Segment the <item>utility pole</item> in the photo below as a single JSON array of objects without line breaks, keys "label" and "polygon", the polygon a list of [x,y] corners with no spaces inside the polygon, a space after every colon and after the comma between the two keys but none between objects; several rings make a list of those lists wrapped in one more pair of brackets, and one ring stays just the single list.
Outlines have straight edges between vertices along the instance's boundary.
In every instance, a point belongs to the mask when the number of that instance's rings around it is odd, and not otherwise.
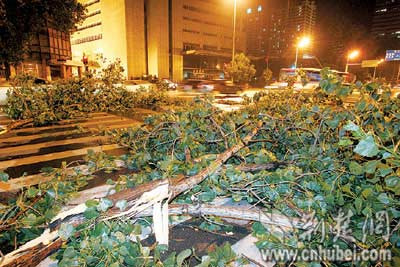
[{"label": "utility pole", "polygon": [[235,55],[236,41],[236,22],[237,6],[237,0],[234,0],[234,6],[233,23],[233,32],[232,49],[232,63],[233,63]]}]

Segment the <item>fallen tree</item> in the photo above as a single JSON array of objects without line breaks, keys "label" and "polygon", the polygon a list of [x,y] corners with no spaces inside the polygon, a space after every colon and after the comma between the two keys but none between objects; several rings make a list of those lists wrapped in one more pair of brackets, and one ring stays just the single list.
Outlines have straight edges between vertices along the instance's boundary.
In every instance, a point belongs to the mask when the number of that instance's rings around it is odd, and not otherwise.
[{"label": "fallen tree", "polygon": [[[227,210],[220,206],[206,206],[218,197],[225,197],[237,202],[242,201],[268,213],[275,210],[289,218],[306,220],[311,228],[300,227],[283,238],[280,234],[261,224],[253,223],[253,233],[258,239],[257,246],[261,249],[277,248],[314,249],[320,245],[327,248],[338,246],[347,249],[390,249],[396,257],[399,240],[400,189],[399,182],[399,100],[389,98],[386,93],[377,94],[386,87],[376,84],[343,86],[337,77],[324,71],[320,91],[307,95],[286,92],[277,94],[269,93],[261,94],[251,100],[252,105],[228,114],[220,112],[207,103],[196,102],[189,108],[148,118],[142,127],[120,131],[114,131],[111,135],[122,145],[130,149],[131,153],[123,157],[125,166],[135,172],[128,175],[122,175],[113,187],[117,193],[97,201],[89,201],[57,216],[44,234],[43,238],[27,244],[8,255],[8,259],[15,259],[31,253],[26,247],[34,247],[46,254],[48,248],[63,236],[63,245],[56,254],[60,266],[70,266],[76,263],[89,265],[102,259],[109,265],[154,266],[156,262],[161,266],[174,266],[161,263],[157,257],[157,248],[152,247],[156,260],[150,261],[149,251],[130,239],[131,232],[122,229],[136,227],[139,221],[131,220],[143,216],[153,216],[155,225],[166,218],[165,211],[198,215],[201,210],[207,217],[206,224],[218,223],[218,215],[254,218],[252,212],[242,214],[238,211]],[[378,215],[385,212],[390,231],[386,237],[370,230],[364,238],[363,232]],[[343,99],[355,88],[361,92],[360,101],[353,106],[343,106]],[[344,237],[340,235],[341,221],[349,219],[348,229],[355,235]],[[244,141],[255,128],[259,128],[256,135],[244,145]],[[39,245],[42,241],[50,238],[52,243]],[[330,264],[327,260],[321,259],[320,264]],[[262,126],[254,127],[257,121],[262,121]],[[162,221],[158,226],[165,230],[165,225]],[[125,250],[133,251],[129,256]],[[348,264],[360,265],[356,261]],[[330,231],[322,231],[326,226]],[[379,259],[377,264],[384,264]],[[34,213],[28,210],[27,215]]]},{"label": "fallen tree", "polygon": [[[103,220],[112,219],[122,216],[127,216],[131,218],[151,207],[157,202],[167,198],[171,200],[180,194],[192,188],[220,169],[223,164],[240,150],[248,144],[251,139],[255,136],[262,126],[260,121],[255,128],[244,138],[242,142],[234,146],[217,156],[217,159],[208,167],[196,175],[188,178],[177,178],[160,180],[144,184],[135,188],[121,191],[109,196],[114,205],[121,200],[127,201],[128,210],[125,212],[120,212],[117,207],[112,208],[104,215]],[[44,232],[41,236],[27,243],[17,250],[9,254],[5,255],[3,263],[0,266],[8,267],[15,266],[33,266],[39,263],[53,252],[60,248],[64,241],[58,236],[58,231],[61,224],[67,224],[77,226],[83,223],[86,219],[84,215],[86,208],[86,204],[81,204],[71,210],[56,216],[49,229]]]}]

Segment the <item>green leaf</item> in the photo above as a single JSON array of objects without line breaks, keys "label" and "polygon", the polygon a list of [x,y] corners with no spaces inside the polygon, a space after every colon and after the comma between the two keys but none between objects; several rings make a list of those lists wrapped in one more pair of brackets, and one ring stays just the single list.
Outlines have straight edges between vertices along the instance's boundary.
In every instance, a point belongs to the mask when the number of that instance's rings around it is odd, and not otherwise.
[{"label": "green leaf", "polygon": [[97,211],[96,207],[90,207],[92,208],[87,208],[84,212],[84,217],[89,220],[92,219],[96,218],[101,214]]},{"label": "green leaf", "polygon": [[349,168],[351,173],[355,175],[360,175],[364,173],[363,169],[361,165],[354,161],[352,161],[351,163],[350,161]]},{"label": "green leaf", "polygon": [[4,172],[0,172],[0,181],[5,182],[7,182],[9,179],[9,175],[8,174]]},{"label": "green leaf", "polygon": [[351,185],[350,183],[345,184],[347,185],[342,186],[342,191],[346,193],[352,194]]},{"label": "green leaf", "polygon": [[394,187],[398,185],[400,180],[399,177],[395,176],[389,176],[391,177],[387,177],[385,180],[386,186],[390,187]]},{"label": "green leaf", "polygon": [[113,205],[112,201],[106,198],[102,198],[99,203],[97,207],[97,210],[103,212],[107,211],[109,208],[113,206]]},{"label": "green leaf", "polygon": [[93,232],[93,236],[96,237],[100,236],[107,235],[109,234],[110,230],[104,222],[100,222],[95,225]]},{"label": "green leaf", "polygon": [[380,161],[369,161],[365,163],[364,166],[365,171],[367,174],[371,174],[375,173],[377,166],[379,162]]},{"label": "green leaf", "polygon": [[232,198],[235,202],[240,202],[242,200],[243,196],[240,194],[234,194],[233,193]]},{"label": "green leaf", "polygon": [[98,207],[96,206],[100,203],[96,200],[87,200],[85,203],[86,207],[90,208],[93,207]]},{"label": "green leaf", "polygon": [[34,226],[36,224],[37,218],[35,214],[31,213],[28,216],[24,217],[21,221],[24,225],[29,226]]},{"label": "green leaf", "polygon": [[210,265],[211,261],[211,260],[210,256],[206,255],[207,256],[202,256],[201,263],[195,266],[196,267],[208,267]]},{"label": "green leaf", "polygon": [[176,252],[172,252],[168,257],[163,263],[163,266],[166,267],[175,267],[176,257]]},{"label": "green leaf", "polygon": [[353,132],[357,132],[360,131],[360,127],[357,125],[353,123],[355,122],[349,121],[348,122],[344,127],[344,130]]},{"label": "green leaf", "polygon": [[38,189],[34,187],[30,187],[27,191],[27,197],[30,198],[36,197],[39,192],[39,190]]},{"label": "green leaf", "polygon": [[119,200],[116,204],[115,206],[121,210],[119,211],[124,211],[126,209],[127,205],[127,201],[125,200]]},{"label": "green leaf", "polygon": [[385,178],[385,183],[387,187],[397,195],[399,195],[400,193],[400,178],[396,176],[388,176],[390,177]]},{"label": "green leaf", "polygon": [[361,140],[354,150],[354,152],[364,157],[372,157],[376,156],[379,152],[378,146],[376,144],[374,140],[373,136],[369,135],[363,139]]},{"label": "green leaf", "polygon": [[60,226],[58,233],[61,239],[63,239],[65,241],[69,239],[75,232],[73,225],[64,223]]},{"label": "green leaf", "polygon": [[369,188],[364,189],[361,194],[362,194],[363,197],[367,199],[367,198],[373,194],[373,190],[369,187]]},{"label": "green leaf", "polygon": [[183,261],[187,258],[192,254],[192,250],[191,249],[187,249],[183,251],[178,254],[176,258],[177,264],[178,267],[181,267],[183,263]]},{"label": "green leaf", "polygon": [[339,143],[337,144],[342,147],[346,147],[352,145],[353,143],[353,141],[349,139],[346,138],[340,139]]},{"label": "green leaf", "polygon": [[204,192],[199,195],[199,200],[203,201],[204,202],[210,202],[214,200],[216,196],[216,193],[213,191],[212,190]]},{"label": "green leaf", "polygon": [[360,198],[356,198],[354,203],[356,210],[358,214],[362,211],[363,200]]},{"label": "green leaf", "polygon": [[378,199],[380,202],[387,205],[388,204],[392,201],[391,200],[386,193],[381,193],[380,195],[379,193]]}]

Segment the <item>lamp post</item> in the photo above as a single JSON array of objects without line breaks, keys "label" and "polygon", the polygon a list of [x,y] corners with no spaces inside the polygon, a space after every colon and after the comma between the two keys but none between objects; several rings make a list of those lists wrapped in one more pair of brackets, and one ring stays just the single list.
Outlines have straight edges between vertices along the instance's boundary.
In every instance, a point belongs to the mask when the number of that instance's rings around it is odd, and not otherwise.
[{"label": "lamp post", "polygon": [[310,45],[311,41],[312,40],[308,37],[302,37],[299,41],[296,46],[296,54],[295,59],[294,68],[297,69],[298,56],[299,50],[300,48],[304,48]]},{"label": "lamp post", "polygon": [[233,32],[232,49],[232,63],[234,60],[235,54],[236,38],[236,23],[237,7],[237,0],[234,0],[234,5],[233,22]]},{"label": "lamp post", "polygon": [[354,59],[358,57],[360,55],[360,51],[358,50],[354,50],[352,51],[348,54],[347,59],[345,71],[347,74],[349,66],[349,61]]}]

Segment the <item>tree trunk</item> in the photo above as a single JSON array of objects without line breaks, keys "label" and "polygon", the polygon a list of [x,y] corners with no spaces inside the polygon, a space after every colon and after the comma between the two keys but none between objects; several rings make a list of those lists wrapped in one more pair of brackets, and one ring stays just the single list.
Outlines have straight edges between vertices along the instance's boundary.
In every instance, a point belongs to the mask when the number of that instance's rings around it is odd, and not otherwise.
[{"label": "tree trunk", "polygon": [[5,77],[8,82],[10,80],[11,72],[11,67],[9,63],[9,62],[6,61],[4,64],[5,68]]}]

